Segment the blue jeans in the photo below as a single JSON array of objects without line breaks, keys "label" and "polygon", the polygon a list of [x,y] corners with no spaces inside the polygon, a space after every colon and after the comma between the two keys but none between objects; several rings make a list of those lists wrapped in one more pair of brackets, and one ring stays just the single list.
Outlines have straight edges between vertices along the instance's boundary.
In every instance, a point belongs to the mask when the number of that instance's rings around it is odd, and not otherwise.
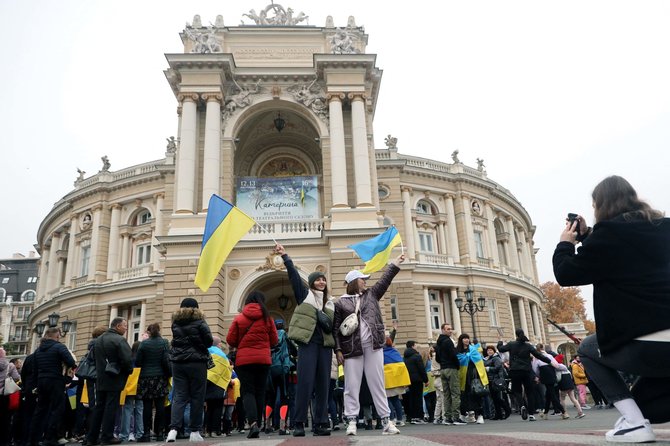
[{"label": "blue jeans", "polygon": [[388,400],[390,411],[391,411],[390,418],[394,419],[398,421],[402,421],[404,415],[402,403],[400,399],[399,395],[387,398]]},{"label": "blue jeans", "polygon": [[[133,396],[126,396],[125,403],[122,409],[121,427],[119,437],[122,441],[127,441],[130,433],[134,433],[136,439],[143,436],[144,431],[143,426],[143,401]],[[131,419],[134,420],[132,431],[131,429]]]}]

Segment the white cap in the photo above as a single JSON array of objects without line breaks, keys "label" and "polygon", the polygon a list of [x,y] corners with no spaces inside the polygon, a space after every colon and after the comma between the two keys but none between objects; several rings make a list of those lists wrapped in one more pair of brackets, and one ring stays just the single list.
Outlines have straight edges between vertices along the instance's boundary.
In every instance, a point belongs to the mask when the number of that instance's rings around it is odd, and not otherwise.
[{"label": "white cap", "polygon": [[346,283],[350,283],[357,279],[361,278],[366,279],[370,278],[370,275],[366,275],[361,272],[362,271],[356,270],[351,270],[345,277],[345,281]]}]

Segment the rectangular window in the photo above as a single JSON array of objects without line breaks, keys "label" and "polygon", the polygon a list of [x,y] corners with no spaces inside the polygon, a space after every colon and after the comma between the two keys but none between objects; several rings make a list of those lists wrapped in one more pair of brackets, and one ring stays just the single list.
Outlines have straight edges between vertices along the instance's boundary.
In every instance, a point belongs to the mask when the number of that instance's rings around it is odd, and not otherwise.
[{"label": "rectangular window", "polygon": [[7,284],[9,282],[9,278],[8,277],[4,277],[3,279],[2,277],[2,284]]},{"label": "rectangular window", "polygon": [[24,307],[18,307],[17,312],[16,318],[21,319],[24,317]]},{"label": "rectangular window", "polygon": [[431,233],[423,232],[419,232],[420,251],[425,252],[434,253],[433,241],[433,237]]},{"label": "rectangular window", "polygon": [[476,254],[478,258],[485,258],[484,251],[483,240],[483,236],[482,232],[478,231],[474,231],[474,239],[476,251]]},{"label": "rectangular window", "polygon": [[434,330],[439,330],[441,325],[440,318],[440,306],[436,305],[432,305],[430,306],[430,310],[431,328]]},{"label": "rectangular window", "polygon": [[136,262],[137,266],[147,264],[151,262],[151,246],[147,244],[148,245],[141,245],[137,247],[137,253]]},{"label": "rectangular window", "polygon": [[140,322],[134,322],[132,325],[132,334],[131,332],[132,337],[132,341],[133,343],[139,340],[140,334]]},{"label": "rectangular window", "polygon": [[90,253],[91,247],[89,246],[85,246],[81,248],[81,261],[80,276],[87,276],[88,274],[89,269]]},{"label": "rectangular window", "polygon": [[488,307],[490,326],[494,327],[498,327],[499,326],[498,319],[496,303],[496,299],[489,299],[488,302]]},{"label": "rectangular window", "polygon": [[70,329],[67,335],[68,337],[67,342],[67,346],[69,350],[74,351],[75,349],[76,342],[77,326],[77,322],[72,320],[72,324]]},{"label": "rectangular window", "polygon": [[397,301],[397,296],[394,295],[390,297],[391,317],[391,319],[394,321],[398,320]]}]

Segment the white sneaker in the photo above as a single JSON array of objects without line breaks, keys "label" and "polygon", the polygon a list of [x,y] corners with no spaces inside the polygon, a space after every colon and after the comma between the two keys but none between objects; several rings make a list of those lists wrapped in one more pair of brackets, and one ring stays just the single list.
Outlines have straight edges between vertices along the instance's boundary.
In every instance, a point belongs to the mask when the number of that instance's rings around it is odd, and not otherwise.
[{"label": "white sneaker", "polygon": [[390,435],[399,434],[400,432],[395,425],[391,420],[386,419],[382,421],[383,426],[383,430],[382,435]]},{"label": "white sneaker", "polygon": [[617,421],[614,428],[606,433],[606,441],[611,442],[634,443],[642,443],[655,441],[655,435],[648,420],[645,420],[643,424],[637,425],[633,425],[630,423],[622,416]]},{"label": "white sneaker", "polygon": [[357,431],[356,420],[349,420],[346,431],[346,435],[349,436],[353,436],[357,435]]},{"label": "white sneaker", "polygon": [[173,429],[169,431],[169,432],[166,439],[166,442],[175,442],[177,435],[177,430]]},{"label": "white sneaker", "polygon": [[590,410],[591,408],[592,407],[587,404],[584,405],[582,405],[581,408],[585,410]]},{"label": "white sneaker", "polygon": [[197,432],[191,432],[189,440],[191,442],[200,442],[204,441],[202,436],[201,436],[199,432],[195,431]]},{"label": "white sneaker", "polygon": [[528,421],[536,421],[536,419],[534,415],[529,415],[528,417]]},{"label": "white sneaker", "polygon": [[475,423],[476,421],[476,419],[474,413],[475,412],[471,412],[470,414],[469,412],[466,418],[466,422],[471,423]]},{"label": "white sneaker", "polygon": [[129,442],[134,442],[136,441],[136,437],[135,437],[134,433],[130,433],[128,439]]},{"label": "white sneaker", "polygon": [[476,423],[479,424],[484,424],[484,420],[482,415],[479,415],[476,420]]}]

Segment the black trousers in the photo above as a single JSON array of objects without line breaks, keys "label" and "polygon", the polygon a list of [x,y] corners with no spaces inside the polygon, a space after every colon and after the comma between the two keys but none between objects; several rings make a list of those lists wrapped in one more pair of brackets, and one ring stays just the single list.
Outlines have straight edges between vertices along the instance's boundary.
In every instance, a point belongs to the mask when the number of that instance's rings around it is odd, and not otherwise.
[{"label": "black trousers", "polygon": [[203,421],[204,403],[207,379],[207,364],[204,362],[192,362],[188,363],[172,363],[173,383],[173,396],[170,429],[180,430],[183,424],[183,418],[185,406],[190,402],[190,428],[191,432],[197,432],[201,429]]},{"label": "black trousers", "polygon": [[313,423],[328,424],[328,391],[330,379],[330,373],[332,362],[332,348],[311,342],[307,344],[300,344],[298,352],[296,400],[295,411],[295,422],[306,422],[308,408],[313,397],[315,397],[315,410],[313,414]]},{"label": "black trousers", "polygon": [[420,382],[411,382],[408,393],[408,419],[420,419],[422,420],[424,416],[423,411],[422,397],[423,395],[423,383],[419,381]]},{"label": "black trousers", "polygon": [[263,412],[265,405],[265,395],[270,365],[254,364],[238,366],[235,369],[241,384],[241,397],[248,422],[251,424],[263,419]]},{"label": "black trousers", "polygon": [[99,440],[106,442],[113,438],[113,432],[117,410],[120,406],[120,397],[121,391],[103,391],[96,388],[96,401],[91,418],[91,424],[90,429],[87,435],[87,443],[94,443]]},{"label": "black trousers", "polygon": [[206,405],[205,420],[204,424],[206,428],[206,432],[211,433],[215,433],[222,432],[222,426],[223,398],[218,398],[214,399],[206,399]]},{"label": "black trousers", "polygon": [[[529,414],[535,414],[535,400],[533,384],[533,377],[532,372],[521,370],[509,370],[509,376],[511,380],[511,386],[512,392],[518,403],[519,408],[524,405],[526,406]],[[525,393],[527,402],[524,404],[522,394],[522,386]]]},{"label": "black trousers", "polygon": [[31,425],[30,444],[37,444],[44,434],[45,441],[54,442],[58,440],[57,435],[57,431],[62,421],[63,414],[65,407],[65,381],[61,378],[46,378],[38,381],[38,396],[37,405]]},{"label": "black trousers", "polygon": [[153,428],[157,441],[161,441],[163,439],[163,435],[165,416],[165,397],[158,398],[147,398],[143,399],[143,415],[144,437],[149,438],[151,434],[152,422],[152,416],[153,408],[154,406],[156,411],[153,421]]}]

